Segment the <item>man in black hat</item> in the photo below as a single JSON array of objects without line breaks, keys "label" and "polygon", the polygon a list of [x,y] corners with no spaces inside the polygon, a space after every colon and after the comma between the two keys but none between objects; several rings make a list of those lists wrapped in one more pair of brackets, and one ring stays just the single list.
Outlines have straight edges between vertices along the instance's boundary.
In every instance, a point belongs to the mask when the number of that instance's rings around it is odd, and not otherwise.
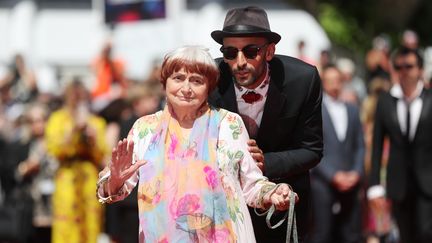
[{"label": "man in black hat", "polygon": [[[211,35],[214,40],[222,45],[223,60],[218,64],[221,72],[218,88],[209,98],[211,104],[241,114],[252,140],[249,141],[250,151],[258,166],[269,179],[276,183],[285,182],[291,185],[300,198],[296,206],[296,218],[300,243],[305,240],[309,229],[311,213],[309,172],[320,160],[322,156],[322,129],[321,102],[322,98],[320,77],[316,68],[297,59],[287,56],[275,55],[275,46],[281,39],[280,35],[270,30],[266,12],[259,7],[234,8],[228,11],[222,30],[213,31]],[[257,216],[252,209],[251,213],[257,242],[285,242],[286,230],[286,223],[280,227],[274,230],[269,229],[265,222],[265,218]],[[281,218],[285,212],[279,212],[274,218]]]}]

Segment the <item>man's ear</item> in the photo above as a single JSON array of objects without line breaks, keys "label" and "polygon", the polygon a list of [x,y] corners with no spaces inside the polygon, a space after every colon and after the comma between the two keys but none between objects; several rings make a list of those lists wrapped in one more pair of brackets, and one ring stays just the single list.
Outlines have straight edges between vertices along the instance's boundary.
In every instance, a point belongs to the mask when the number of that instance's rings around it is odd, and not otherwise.
[{"label": "man's ear", "polygon": [[275,43],[272,43],[268,44],[268,46],[266,52],[266,57],[265,55],[266,61],[271,61],[273,58],[275,54]]}]

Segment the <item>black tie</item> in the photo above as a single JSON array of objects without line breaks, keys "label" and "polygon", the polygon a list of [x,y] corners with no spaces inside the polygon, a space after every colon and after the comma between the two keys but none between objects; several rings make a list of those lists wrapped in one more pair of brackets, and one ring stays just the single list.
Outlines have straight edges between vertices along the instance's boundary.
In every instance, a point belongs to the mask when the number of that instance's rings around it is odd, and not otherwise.
[{"label": "black tie", "polygon": [[405,101],[407,111],[406,114],[406,137],[408,144],[410,141],[410,135],[409,137],[410,131],[410,108],[411,102],[406,101],[406,103]]}]

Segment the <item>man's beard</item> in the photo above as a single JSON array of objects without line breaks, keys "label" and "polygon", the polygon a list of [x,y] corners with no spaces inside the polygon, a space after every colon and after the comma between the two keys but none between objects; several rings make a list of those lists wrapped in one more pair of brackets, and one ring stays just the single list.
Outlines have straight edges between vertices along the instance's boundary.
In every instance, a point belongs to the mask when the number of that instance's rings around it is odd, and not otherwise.
[{"label": "man's beard", "polygon": [[240,70],[243,71],[247,71],[250,75],[249,79],[238,80],[235,74],[236,74],[237,71],[238,73],[238,69],[237,69],[233,71],[234,75],[234,79],[237,85],[242,86],[244,87],[249,86],[255,83],[257,79],[257,77],[254,72],[251,71],[253,70],[248,69]]}]

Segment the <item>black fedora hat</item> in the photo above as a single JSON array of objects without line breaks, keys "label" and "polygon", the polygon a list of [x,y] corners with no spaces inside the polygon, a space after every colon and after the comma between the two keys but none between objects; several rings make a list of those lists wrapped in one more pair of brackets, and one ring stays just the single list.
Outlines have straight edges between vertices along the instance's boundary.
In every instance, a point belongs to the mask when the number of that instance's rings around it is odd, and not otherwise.
[{"label": "black fedora hat", "polygon": [[230,9],[227,13],[222,30],[217,30],[212,32],[211,35],[214,40],[220,44],[223,44],[223,38],[226,37],[259,36],[267,38],[271,43],[278,43],[282,37],[276,33],[271,31],[268,19],[266,12],[262,9],[258,7],[252,6],[248,7],[240,8],[236,8]]}]

